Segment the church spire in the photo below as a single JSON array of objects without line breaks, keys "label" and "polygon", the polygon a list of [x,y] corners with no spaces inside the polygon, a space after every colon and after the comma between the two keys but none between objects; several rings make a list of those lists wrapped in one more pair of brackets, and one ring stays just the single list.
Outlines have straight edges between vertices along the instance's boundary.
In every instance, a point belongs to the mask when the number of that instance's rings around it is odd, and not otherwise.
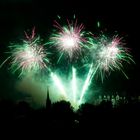
[{"label": "church spire", "polygon": [[47,93],[46,104],[46,108],[48,111],[51,107],[51,102],[49,94],[49,88],[47,88]]}]

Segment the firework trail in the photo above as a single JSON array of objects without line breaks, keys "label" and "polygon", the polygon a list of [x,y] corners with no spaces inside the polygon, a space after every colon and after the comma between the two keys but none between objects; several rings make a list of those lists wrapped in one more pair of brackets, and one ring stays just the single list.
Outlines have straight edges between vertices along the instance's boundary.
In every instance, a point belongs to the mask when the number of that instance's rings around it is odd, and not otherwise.
[{"label": "firework trail", "polygon": [[64,87],[61,81],[60,80],[60,79],[57,75],[52,72],[51,71],[51,75],[52,79],[56,85],[59,90],[60,90],[61,94],[63,97],[63,99],[67,100],[67,95],[65,91]]},{"label": "firework trail", "polygon": [[86,93],[86,92],[90,85],[93,77],[94,77],[100,65],[101,64],[96,65],[98,66],[94,68],[92,63],[89,70],[89,71],[87,75],[87,77],[84,83],[81,94],[79,101],[79,104],[81,104],[84,96]]},{"label": "firework trail", "polygon": [[73,102],[76,103],[76,98],[77,88],[76,90],[77,87],[76,78],[77,80],[76,75],[76,70],[73,66],[72,68],[72,88],[73,98]]}]

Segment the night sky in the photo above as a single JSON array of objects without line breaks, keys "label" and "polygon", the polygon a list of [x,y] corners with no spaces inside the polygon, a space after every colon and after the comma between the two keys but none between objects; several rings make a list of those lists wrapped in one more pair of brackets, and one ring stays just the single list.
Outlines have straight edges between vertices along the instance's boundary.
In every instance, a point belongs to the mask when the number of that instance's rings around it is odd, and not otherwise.
[{"label": "night sky", "polygon": [[[99,29],[97,27],[97,22],[100,21],[101,25],[101,30],[107,30],[107,34],[113,35],[116,30],[119,35],[123,37],[125,41],[126,45],[125,46],[131,49],[131,53],[133,56],[136,64],[127,65],[123,68],[129,77],[129,81],[119,72],[113,72],[109,77],[105,79],[103,84],[97,80],[100,86],[102,86],[102,91],[107,92],[112,92],[116,91],[120,92],[125,92],[129,95],[140,95],[140,90],[139,81],[140,77],[139,74],[139,70],[140,62],[139,64],[140,57],[139,53],[140,49],[139,40],[139,17],[140,19],[139,13],[140,11],[137,3],[133,2],[134,3],[124,3],[121,1],[104,2],[100,1],[98,2],[94,2],[87,0],[79,1],[61,1],[57,2],[53,1],[49,2],[28,0],[20,0],[20,2],[17,0],[4,0],[0,2],[0,64],[6,59],[8,55],[3,52],[9,51],[7,47],[11,42],[16,42],[21,40],[24,35],[24,31],[31,30],[35,25],[37,34],[38,34],[44,39],[48,37],[51,33],[53,26],[53,20],[59,15],[65,19],[72,19],[74,13],[78,19],[79,23],[83,23],[86,29],[91,31],[99,33]],[[17,92],[15,88],[15,84],[18,80],[16,76],[11,74],[7,67],[9,67],[4,65],[0,70],[0,99],[22,99],[25,95]]]}]

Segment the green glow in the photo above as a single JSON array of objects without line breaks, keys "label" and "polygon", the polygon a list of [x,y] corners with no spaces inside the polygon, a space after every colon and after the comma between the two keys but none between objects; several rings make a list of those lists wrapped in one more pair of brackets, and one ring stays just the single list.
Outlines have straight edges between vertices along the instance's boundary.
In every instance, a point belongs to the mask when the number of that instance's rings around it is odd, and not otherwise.
[{"label": "green glow", "polygon": [[59,89],[61,93],[65,100],[67,98],[66,93],[64,89],[63,85],[60,80],[57,76],[56,74],[55,76],[55,74],[51,72],[51,76],[58,89]]}]

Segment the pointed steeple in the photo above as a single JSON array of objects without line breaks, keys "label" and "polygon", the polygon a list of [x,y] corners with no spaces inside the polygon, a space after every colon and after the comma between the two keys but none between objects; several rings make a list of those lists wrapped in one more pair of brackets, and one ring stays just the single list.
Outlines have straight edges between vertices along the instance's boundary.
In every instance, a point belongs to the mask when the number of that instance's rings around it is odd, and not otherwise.
[{"label": "pointed steeple", "polygon": [[51,106],[51,102],[49,94],[49,88],[47,88],[47,92],[46,105],[46,109],[49,110],[50,110]]}]

